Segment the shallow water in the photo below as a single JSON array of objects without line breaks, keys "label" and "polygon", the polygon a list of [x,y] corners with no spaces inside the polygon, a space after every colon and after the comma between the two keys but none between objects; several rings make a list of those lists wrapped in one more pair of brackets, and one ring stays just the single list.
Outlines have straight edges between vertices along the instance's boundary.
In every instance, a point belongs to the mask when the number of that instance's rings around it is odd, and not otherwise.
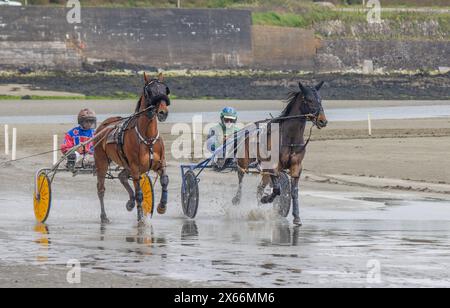
[{"label": "shallow water", "polygon": [[[156,217],[144,227],[137,227],[133,216],[125,212],[122,202],[109,202],[113,224],[103,226],[97,222],[97,203],[83,198],[57,201],[48,225],[35,225],[28,199],[15,196],[15,201],[11,200],[11,196],[0,193],[2,211],[0,215],[0,259],[2,263],[17,263],[45,265],[53,264],[64,265],[70,259],[79,259],[85,271],[108,271],[137,276],[161,276],[222,285],[260,287],[357,286],[361,287],[380,286],[389,287],[393,286],[450,287],[450,201],[430,199],[408,199],[397,193],[362,194],[315,191],[302,192],[305,201],[302,210],[305,227],[295,228],[286,220],[273,218],[271,208],[259,209],[251,204],[238,208],[225,208],[221,213],[204,199],[200,216],[195,220],[184,220],[178,209],[170,211],[168,217]],[[376,278],[378,264],[380,268],[380,285]]]},{"label": "shallow water", "polygon": [[[354,108],[326,109],[326,114],[329,121],[339,122],[344,121],[366,121],[369,113],[374,120],[393,119],[418,119],[427,118],[450,117],[450,105],[439,105],[435,106],[410,106],[394,107],[372,108]],[[56,115],[54,116],[42,115],[36,116],[14,116],[0,117],[0,124],[6,124],[10,123],[17,124],[71,124],[77,121],[73,115]],[[239,119],[243,122],[252,122],[268,118],[279,115],[279,111],[274,110],[260,111],[249,111],[241,110],[239,113]],[[177,123],[190,122],[193,117],[199,113],[177,113],[171,112],[167,123]],[[204,112],[202,113],[204,123],[217,122],[217,112]],[[98,115],[99,122],[103,121],[107,118],[118,115],[106,114]],[[120,116],[128,116],[128,114],[123,114]]]}]

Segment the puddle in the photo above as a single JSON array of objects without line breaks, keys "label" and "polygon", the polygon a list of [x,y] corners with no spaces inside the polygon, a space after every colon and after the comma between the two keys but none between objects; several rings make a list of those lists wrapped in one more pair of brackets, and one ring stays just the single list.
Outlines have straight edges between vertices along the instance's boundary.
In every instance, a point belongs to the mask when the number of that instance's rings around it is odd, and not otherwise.
[{"label": "puddle", "polygon": [[[295,229],[288,221],[281,219],[264,219],[251,221],[236,217],[202,215],[198,220],[186,220],[173,213],[165,217],[158,217],[143,227],[136,227],[134,216],[124,211],[122,202],[109,202],[110,215],[114,217],[112,225],[101,225],[96,220],[97,215],[91,212],[90,203],[85,202],[83,210],[74,218],[76,204],[66,200],[63,205],[57,208],[48,225],[35,225],[28,200],[15,200],[14,215],[2,211],[0,215],[0,259],[3,264],[14,263],[45,265],[65,265],[69,259],[78,259],[86,271],[107,271],[136,277],[157,276],[209,283],[213,286],[227,285],[256,287],[341,286],[372,286],[367,280],[369,262],[375,260],[381,265],[381,286],[422,287],[445,286],[450,288],[450,271],[447,265],[450,255],[450,201],[420,200],[407,201],[400,195],[374,195],[362,196],[316,191],[312,192],[304,191],[305,196],[313,195],[302,209],[305,227]],[[400,202],[401,206],[377,208],[366,205],[372,203]],[[352,207],[360,208],[354,212],[338,205],[353,199]],[[92,208],[97,210],[95,203]]]}]

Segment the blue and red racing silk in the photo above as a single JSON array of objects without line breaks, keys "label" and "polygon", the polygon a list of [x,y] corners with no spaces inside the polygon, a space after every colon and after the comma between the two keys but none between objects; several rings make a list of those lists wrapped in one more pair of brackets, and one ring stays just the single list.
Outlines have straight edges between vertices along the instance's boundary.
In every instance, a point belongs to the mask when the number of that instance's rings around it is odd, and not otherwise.
[{"label": "blue and red racing silk", "polygon": [[[65,154],[69,151],[74,147],[91,139],[94,137],[95,131],[94,129],[84,130],[80,126],[71,130],[65,135],[65,139],[63,144],[61,148],[62,153]],[[86,147],[84,152],[81,152],[81,154],[93,154],[93,143],[89,143]]]}]

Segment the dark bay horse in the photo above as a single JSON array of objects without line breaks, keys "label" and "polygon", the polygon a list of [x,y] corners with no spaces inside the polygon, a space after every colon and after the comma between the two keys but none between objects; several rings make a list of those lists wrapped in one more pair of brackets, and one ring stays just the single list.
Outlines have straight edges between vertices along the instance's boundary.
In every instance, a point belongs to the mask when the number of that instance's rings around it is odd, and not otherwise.
[{"label": "dark bay horse", "polygon": [[[159,175],[162,188],[162,194],[158,209],[159,214],[165,214],[168,197],[168,189],[169,179],[166,172],[165,147],[163,140],[158,131],[158,120],[163,122],[168,118],[170,101],[169,96],[170,92],[168,87],[164,84],[162,75],[157,79],[148,79],[144,73],[145,86],[136,108],[136,113],[123,129],[122,148],[116,144],[107,142],[111,134],[116,132],[117,123],[122,123],[124,119],[116,117],[105,120],[97,130],[97,140],[101,140],[95,144],[95,159],[98,184],[98,195],[101,205],[101,223],[109,223],[104,206],[105,182],[111,160],[124,169],[118,177],[129,194],[130,199],[125,207],[131,212],[137,204],[137,218],[140,223],[143,219],[143,211],[142,207],[143,193],[140,184],[141,176],[151,170]],[[134,184],[134,192],[128,181],[130,176]]]},{"label": "dark bay horse", "polygon": [[[277,121],[276,117],[273,122],[278,123],[279,129],[272,129],[268,135],[271,140],[270,134],[277,134],[279,137],[279,152],[275,152],[280,157],[272,168],[263,170],[263,178],[261,184],[258,188],[259,191],[264,191],[265,187],[271,183],[273,186],[273,193],[262,198],[261,203],[265,204],[272,203],[281,193],[279,178],[280,172],[289,170],[291,178],[291,193],[293,209],[294,224],[301,226],[302,222],[300,218],[299,209],[299,181],[303,168],[302,163],[305,157],[307,144],[304,139],[304,135],[307,121],[310,120],[317,128],[321,129],[327,126],[328,122],[326,118],[322,104],[322,100],[319,91],[325,82],[322,82],[314,87],[305,86],[299,83],[300,91],[296,91],[291,93],[288,98],[286,107]],[[238,191],[233,200],[234,205],[240,202],[242,192],[242,184],[244,176],[249,170],[249,165],[257,160],[249,158],[249,151],[246,149],[244,158],[238,159],[238,167],[239,186]],[[260,152],[258,152],[258,161],[261,161]],[[268,146],[271,151],[271,143],[269,139]],[[246,148],[250,146],[247,139]]]}]

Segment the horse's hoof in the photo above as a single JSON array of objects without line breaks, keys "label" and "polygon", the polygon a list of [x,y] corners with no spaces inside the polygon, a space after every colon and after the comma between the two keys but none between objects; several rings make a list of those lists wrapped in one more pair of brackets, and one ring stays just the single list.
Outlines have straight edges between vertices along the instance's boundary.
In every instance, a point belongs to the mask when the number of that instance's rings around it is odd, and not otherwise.
[{"label": "horse's hoof", "polygon": [[269,204],[273,202],[273,200],[271,200],[271,196],[266,196],[261,199],[261,204]]},{"label": "horse's hoof", "polygon": [[157,209],[158,214],[163,215],[165,214],[167,210],[167,206],[165,205],[160,204]]},{"label": "horse's hoof", "polygon": [[294,218],[294,221],[293,222],[295,226],[300,227],[303,225],[302,220],[299,218]]},{"label": "horse's hoof", "polygon": [[111,222],[106,216],[102,216],[101,219],[101,223],[104,224],[110,224]]},{"label": "horse's hoof", "polygon": [[136,205],[135,201],[129,200],[126,205],[126,209],[130,212],[132,212],[134,209]]},{"label": "horse's hoof", "polygon": [[232,200],[233,205],[236,206],[240,204],[241,202],[241,198],[236,197],[235,196]]}]

